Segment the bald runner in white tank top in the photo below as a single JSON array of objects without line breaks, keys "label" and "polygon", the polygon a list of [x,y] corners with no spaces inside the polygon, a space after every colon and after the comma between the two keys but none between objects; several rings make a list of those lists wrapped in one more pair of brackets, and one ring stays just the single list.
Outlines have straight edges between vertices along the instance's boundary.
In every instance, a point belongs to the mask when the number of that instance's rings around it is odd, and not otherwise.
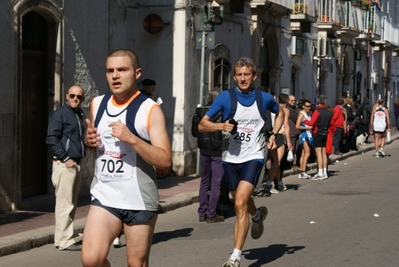
[{"label": "bald runner in white tank top", "polygon": [[[127,125],[128,118],[126,118],[128,105],[141,93],[138,90],[135,95],[128,101],[124,104],[120,105],[116,104],[111,95],[96,131],[100,134],[102,145],[97,148],[97,154],[95,166],[94,178],[91,185],[91,193],[92,197],[100,201],[102,205],[120,209],[158,211],[159,199],[156,182],[156,171],[154,167],[142,159],[129,144],[120,141],[111,135],[112,130],[108,125],[112,122],[120,121]],[[152,99],[147,98],[140,106],[136,114],[133,124],[139,136],[144,140],[149,141],[150,115],[153,109],[157,104]],[[101,102],[104,96],[97,96],[92,101],[91,110],[93,118],[95,119]]]}]

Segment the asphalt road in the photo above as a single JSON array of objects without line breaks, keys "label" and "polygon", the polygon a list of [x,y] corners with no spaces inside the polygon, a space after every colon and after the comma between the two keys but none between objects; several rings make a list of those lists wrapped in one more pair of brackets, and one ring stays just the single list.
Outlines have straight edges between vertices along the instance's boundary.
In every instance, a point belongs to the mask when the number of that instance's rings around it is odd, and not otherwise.
[{"label": "asphalt road", "polygon": [[[294,176],[283,178],[289,190],[267,198],[259,198],[255,200],[257,205],[266,205],[270,211],[265,223],[265,232],[259,240],[252,240],[249,235],[244,248],[241,266],[289,266],[324,267],[347,266],[399,266],[399,199],[398,195],[399,185],[398,175],[399,169],[399,142],[394,142],[385,149],[392,156],[378,159],[373,157],[373,151],[343,160],[330,166],[332,175],[328,180],[322,181],[301,180]],[[181,266],[221,266],[228,257],[233,248],[233,229],[235,218],[232,212],[225,222],[212,224],[198,222],[197,203],[159,215],[150,260],[150,266],[176,267]],[[26,267],[49,266],[81,266],[79,252],[59,252],[51,244],[38,248],[0,258],[0,266]],[[125,247],[116,249],[111,247],[109,258],[113,266],[126,266]]]}]

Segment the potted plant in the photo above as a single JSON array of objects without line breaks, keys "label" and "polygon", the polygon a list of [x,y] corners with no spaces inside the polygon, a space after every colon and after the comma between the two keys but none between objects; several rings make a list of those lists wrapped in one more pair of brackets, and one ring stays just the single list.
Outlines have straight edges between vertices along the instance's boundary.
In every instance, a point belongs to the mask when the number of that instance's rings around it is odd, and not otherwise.
[{"label": "potted plant", "polygon": [[371,0],[360,0],[360,5],[363,10],[368,10],[372,3]]},{"label": "potted plant", "polygon": [[330,22],[330,16],[326,15],[321,15],[321,22]]},{"label": "potted plant", "polygon": [[294,14],[304,14],[308,13],[308,5],[303,3],[303,2],[299,3],[295,3],[294,10]]},{"label": "potted plant", "polygon": [[373,24],[373,23],[370,22],[368,25],[368,29],[367,27],[368,31],[368,33],[373,33],[373,27],[374,29]]}]

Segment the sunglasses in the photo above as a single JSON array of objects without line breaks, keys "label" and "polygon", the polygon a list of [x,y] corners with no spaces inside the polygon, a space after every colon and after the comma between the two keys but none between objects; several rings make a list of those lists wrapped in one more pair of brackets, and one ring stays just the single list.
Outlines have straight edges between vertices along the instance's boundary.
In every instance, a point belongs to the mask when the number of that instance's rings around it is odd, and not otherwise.
[{"label": "sunglasses", "polygon": [[310,108],[312,106],[308,105],[306,105],[304,106]]},{"label": "sunglasses", "polygon": [[83,99],[83,95],[69,94],[69,97],[72,99],[76,98],[74,97],[76,96],[78,100],[82,100]]}]

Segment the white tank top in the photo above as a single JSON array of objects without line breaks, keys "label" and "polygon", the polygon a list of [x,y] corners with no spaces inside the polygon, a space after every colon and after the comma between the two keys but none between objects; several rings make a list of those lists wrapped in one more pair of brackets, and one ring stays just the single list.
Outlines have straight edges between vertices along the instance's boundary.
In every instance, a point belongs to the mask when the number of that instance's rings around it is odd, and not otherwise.
[{"label": "white tank top", "polygon": [[237,128],[237,133],[229,136],[227,149],[223,151],[222,159],[226,162],[233,163],[243,163],[251,160],[264,158],[265,140],[265,136],[262,130],[265,122],[259,112],[256,101],[252,105],[248,107],[241,105],[238,101],[236,113],[233,118],[238,123]]},{"label": "white tank top", "polygon": [[[143,160],[130,145],[120,141],[111,135],[112,130],[108,125],[112,122],[120,121],[125,124],[129,118],[126,118],[128,103],[121,105],[114,105],[112,98],[108,101],[107,106],[97,127],[97,132],[100,133],[102,144],[96,151],[95,169],[94,176],[91,186],[91,195],[100,201],[105,206],[122,209],[135,210],[149,210],[154,211],[158,210],[159,199],[156,182],[156,173],[155,168]],[[142,139],[149,141],[149,118],[152,108],[157,104],[149,98],[143,102],[138,110],[133,124],[137,132]],[[92,103],[93,119],[96,115],[103,96],[100,96],[93,99]]]},{"label": "white tank top", "polygon": [[[304,121],[305,120],[311,120],[311,116],[309,114],[302,110],[301,113],[302,113],[304,117],[303,122],[305,125],[305,126],[309,126],[311,125],[307,125]],[[311,130],[305,130],[310,137],[312,133]]]},{"label": "white tank top", "polygon": [[[305,120],[311,120],[311,116],[304,111],[301,111],[302,115],[303,113],[304,119]],[[306,125],[306,123],[305,122],[305,125],[308,126],[310,125]]]},{"label": "white tank top", "polygon": [[385,132],[386,130],[387,125],[386,120],[385,108],[383,107],[379,107],[381,108],[377,108],[374,114],[373,129],[374,131],[381,132]]}]

